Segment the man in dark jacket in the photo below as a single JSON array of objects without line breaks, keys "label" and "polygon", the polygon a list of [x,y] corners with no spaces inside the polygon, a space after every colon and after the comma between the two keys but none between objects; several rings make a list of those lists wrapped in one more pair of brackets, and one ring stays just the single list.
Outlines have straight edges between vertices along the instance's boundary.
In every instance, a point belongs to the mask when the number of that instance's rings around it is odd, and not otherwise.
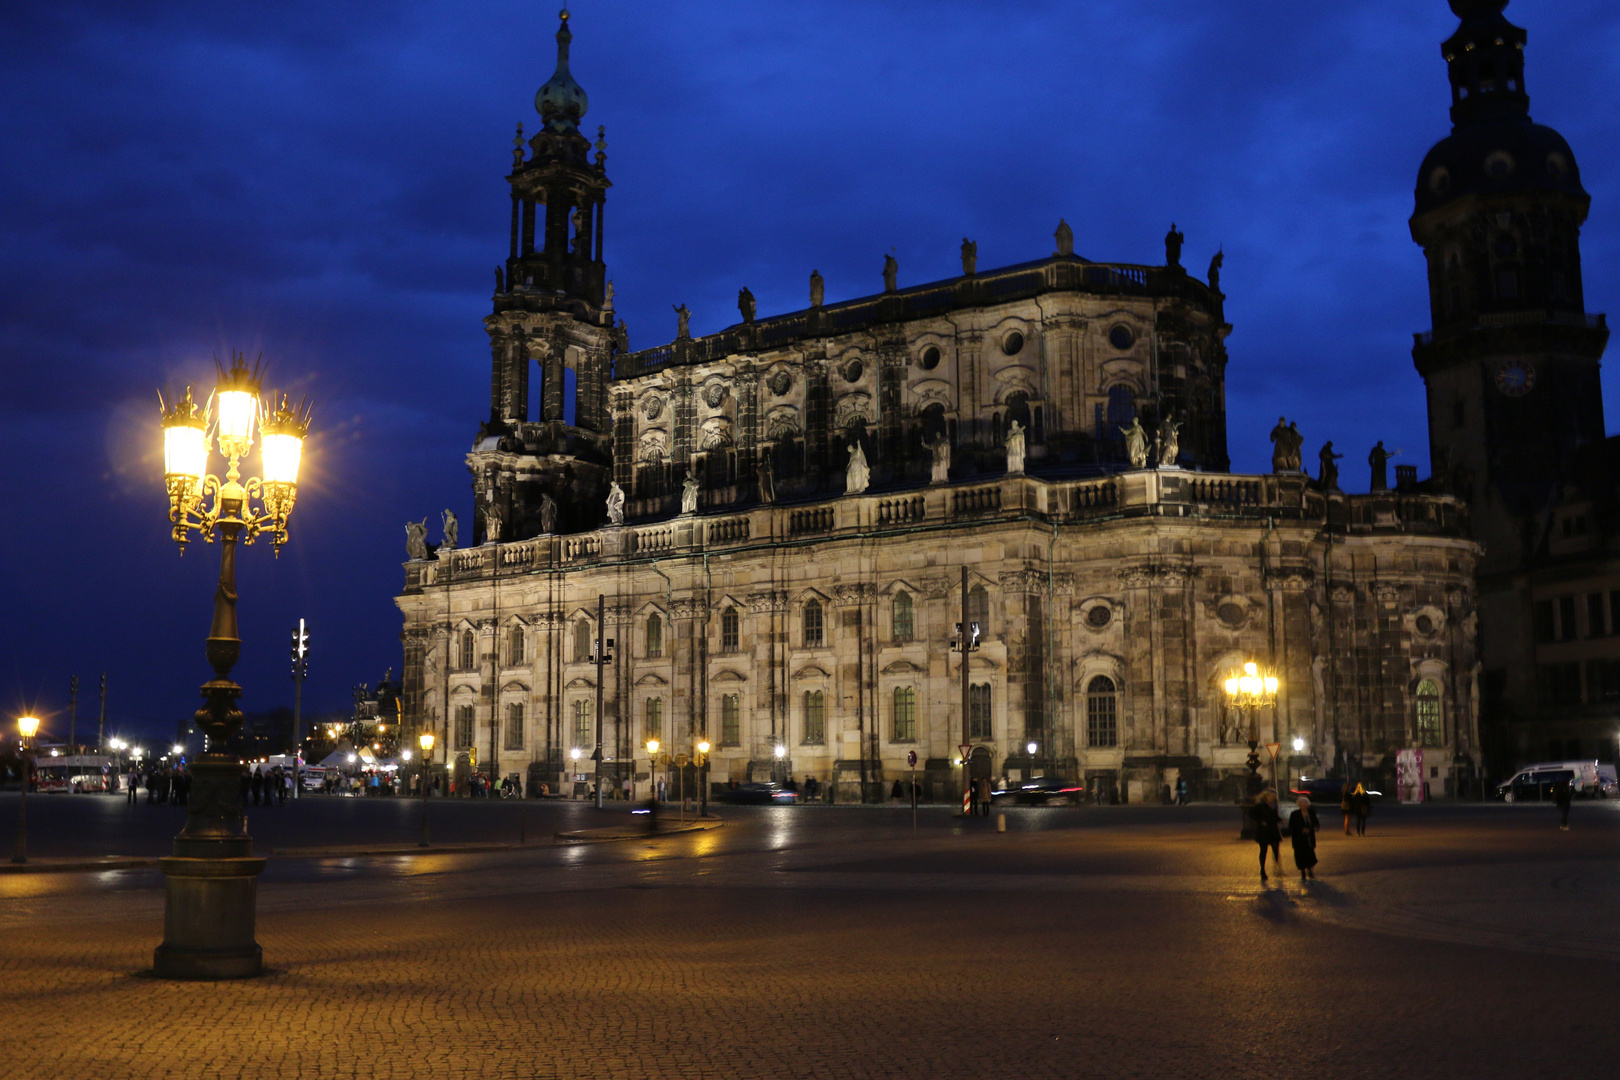
[{"label": "man in dark jacket", "polygon": [[1560,814],[1560,831],[1567,831],[1569,814],[1572,800],[1572,786],[1569,780],[1565,779],[1557,782],[1554,786],[1554,799]]}]

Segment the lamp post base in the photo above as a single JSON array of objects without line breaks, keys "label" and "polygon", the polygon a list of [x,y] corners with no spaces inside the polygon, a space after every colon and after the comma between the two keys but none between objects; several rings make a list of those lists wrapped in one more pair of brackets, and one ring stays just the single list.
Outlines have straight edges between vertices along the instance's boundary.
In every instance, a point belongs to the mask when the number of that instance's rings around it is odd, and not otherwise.
[{"label": "lamp post base", "polygon": [[256,879],[266,865],[265,858],[239,857],[206,858],[170,857],[159,860],[166,882],[165,935],[163,943],[155,949],[153,973],[160,978],[195,980],[217,980],[253,977],[263,973],[262,951],[255,939],[256,909]]}]

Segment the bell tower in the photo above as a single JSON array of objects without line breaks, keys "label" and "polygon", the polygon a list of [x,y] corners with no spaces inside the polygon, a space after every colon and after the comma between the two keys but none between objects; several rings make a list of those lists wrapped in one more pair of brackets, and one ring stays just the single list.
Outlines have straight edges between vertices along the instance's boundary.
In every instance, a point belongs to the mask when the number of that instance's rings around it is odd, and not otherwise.
[{"label": "bell tower", "polygon": [[1449,0],[1461,26],[1441,47],[1450,80],[1452,132],[1429,151],[1418,173],[1410,230],[1427,257],[1432,329],[1416,335],[1413,357],[1427,388],[1429,436],[1434,476],[1471,504],[1475,538],[1485,543],[1481,577],[1520,567],[1534,543],[1534,522],[1554,496],[1579,446],[1605,438],[1598,366],[1609,336],[1603,316],[1585,313],[1578,236],[1590,205],[1572,151],[1556,130],[1531,122],[1524,73],[1525,33],[1502,15],[1508,0]]},{"label": "bell tower", "polygon": [[[496,268],[493,313],[484,320],[492,348],[491,409],[467,458],[476,496],[474,543],[537,536],[548,523],[558,532],[598,526],[610,476],[611,450],[607,398],[614,342],[612,300],[603,262],[603,214],[607,189],[605,135],[600,127],[595,145],[579,130],[588,107],[588,96],[571,73],[569,11],[560,12],[556,69],[535,96],[540,128],[525,144],[521,123],[512,150],[510,239],[507,259]],[[556,510],[543,509],[549,496]]]}]

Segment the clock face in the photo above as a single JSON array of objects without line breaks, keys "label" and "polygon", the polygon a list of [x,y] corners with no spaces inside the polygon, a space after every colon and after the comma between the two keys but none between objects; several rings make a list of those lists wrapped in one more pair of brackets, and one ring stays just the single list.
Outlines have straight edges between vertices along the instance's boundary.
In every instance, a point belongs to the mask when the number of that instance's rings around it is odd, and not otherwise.
[{"label": "clock face", "polygon": [[1535,369],[1522,361],[1506,361],[1496,371],[1496,381],[1498,388],[1503,394],[1513,397],[1521,396],[1527,393],[1533,388],[1535,381]]}]

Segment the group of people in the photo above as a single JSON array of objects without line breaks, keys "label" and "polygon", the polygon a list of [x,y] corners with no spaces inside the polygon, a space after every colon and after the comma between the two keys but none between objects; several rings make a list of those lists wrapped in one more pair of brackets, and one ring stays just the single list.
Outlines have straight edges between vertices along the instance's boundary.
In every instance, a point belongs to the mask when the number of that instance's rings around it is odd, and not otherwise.
[{"label": "group of people", "polygon": [[138,767],[131,765],[125,777],[125,784],[128,806],[137,803],[138,788],[145,787],[147,804],[168,804],[185,805],[188,800],[191,777],[184,765],[149,767],[143,773]]},{"label": "group of people", "polygon": [[293,777],[292,772],[277,764],[266,771],[262,763],[257,763],[249,770],[245,770],[241,778],[243,803],[247,803],[250,797],[253,806],[283,804],[292,793]]},{"label": "group of people", "polygon": [[[1307,796],[1296,798],[1296,807],[1288,815],[1287,824],[1295,865],[1303,880],[1315,880],[1317,839],[1321,826],[1317,812]],[[1252,810],[1255,839],[1259,846],[1259,866],[1262,883],[1268,881],[1267,856],[1269,850],[1278,875],[1284,874],[1280,857],[1281,829],[1283,822],[1276,791],[1268,788],[1260,793]],[[1344,834],[1350,835],[1353,821],[1356,835],[1365,836],[1367,820],[1371,810],[1371,797],[1364,785],[1358,781],[1353,787],[1347,784],[1343,790],[1340,807],[1344,817]]]}]

